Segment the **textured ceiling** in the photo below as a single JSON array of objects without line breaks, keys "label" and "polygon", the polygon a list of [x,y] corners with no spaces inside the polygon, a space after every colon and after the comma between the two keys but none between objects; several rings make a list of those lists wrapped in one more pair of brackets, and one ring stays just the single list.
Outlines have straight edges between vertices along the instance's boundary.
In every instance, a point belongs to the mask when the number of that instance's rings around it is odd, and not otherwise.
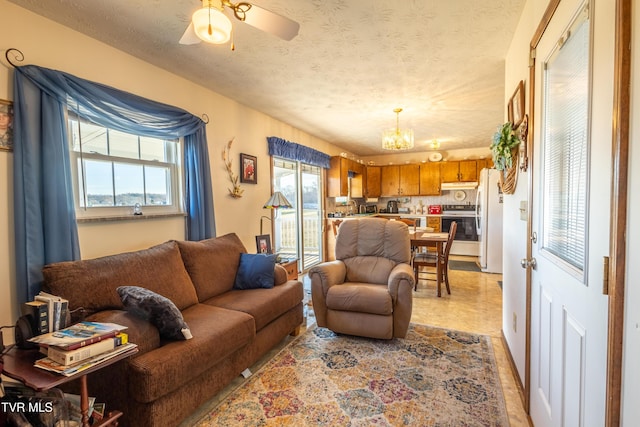
[{"label": "textured ceiling", "polygon": [[192,13],[202,4],[197,0],[9,0],[19,5],[181,76],[361,156],[381,154],[381,130],[395,127],[394,107],[402,107],[400,127],[413,128],[416,140],[414,151],[430,150],[429,141],[436,138],[441,142],[441,150],[488,146],[492,135],[504,116],[504,58],[524,5],[524,0],[254,0],[255,4],[299,22],[299,35],[291,41],[286,41],[234,20],[235,52],[226,45],[179,45],[178,41],[187,27]]}]

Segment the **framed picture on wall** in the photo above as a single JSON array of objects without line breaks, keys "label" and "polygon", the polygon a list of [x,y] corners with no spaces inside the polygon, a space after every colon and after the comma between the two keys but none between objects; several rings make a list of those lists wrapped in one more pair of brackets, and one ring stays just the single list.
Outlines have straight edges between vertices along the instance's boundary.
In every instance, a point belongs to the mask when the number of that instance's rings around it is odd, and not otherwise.
[{"label": "framed picture on wall", "polygon": [[268,254],[272,253],[270,238],[270,234],[265,234],[267,235],[260,235],[256,236],[256,245],[257,253],[263,253]]},{"label": "framed picture on wall", "polygon": [[257,184],[257,157],[253,156],[242,153],[240,154],[241,174],[240,179],[242,183]]},{"label": "framed picture on wall", "polygon": [[0,99],[0,150],[8,151],[12,151],[13,147],[13,103],[10,101]]},{"label": "framed picture on wall", "polygon": [[525,112],[525,104],[524,83],[521,79],[514,93],[509,102],[509,119],[513,125],[513,129],[517,129],[523,121]]}]

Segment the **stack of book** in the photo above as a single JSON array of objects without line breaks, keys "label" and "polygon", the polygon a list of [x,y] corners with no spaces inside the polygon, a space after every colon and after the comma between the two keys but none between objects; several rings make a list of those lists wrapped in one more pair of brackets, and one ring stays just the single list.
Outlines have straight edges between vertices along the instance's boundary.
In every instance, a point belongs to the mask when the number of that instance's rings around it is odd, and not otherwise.
[{"label": "stack of book", "polygon": [[30,317],[30,321],[32,325],[32,329],[35,334],[41,334],[53,332],[66,327],[68,312],[68,300],[42,291],[34,297],[34,301],[27,302],[22,305],[22,315],[26,315]]},{"label": "stack of book", "polygon": [[36,336],[28,340],[39,345],[42,353],[48,356],[34,362],[36,367],[69,376],[91,367],[103,361],[136,347],[136,345],[128,342],[128,335],[123,331],[127,328],[118,324],[83,321],[66,328],[57,331]]}]

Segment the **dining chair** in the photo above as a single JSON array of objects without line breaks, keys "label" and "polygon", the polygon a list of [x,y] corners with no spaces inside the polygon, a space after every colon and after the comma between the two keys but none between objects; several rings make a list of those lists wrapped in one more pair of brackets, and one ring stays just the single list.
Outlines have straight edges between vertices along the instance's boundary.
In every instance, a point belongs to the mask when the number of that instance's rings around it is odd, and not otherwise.
[{"label": "dining chair", "polygon": [[[437,262],[440,261],[442,274],[441,281],[445,283],[447,293],[450,294],[450,287],[448,275],[448,264],[449,256],[457,228],[457,222],[452,222],[449,229],[448,238],[443,249],[443,252],[439,258],[436,252],[423,252],[415,253],[413,257],[413,264],[415,279],[415,286],[414,290],[417,290],[420,270],[420,267],[424,267],[437,268]],[[429,274],[435,274],[430,272],[425,272]]]},{"label": "dining chair", "polygon": [[402,222],[406,224],[410,227],[413,227],[413,232],[415,233],[417,226],[418,219],[404,218],[399,218],[394,220]]}]

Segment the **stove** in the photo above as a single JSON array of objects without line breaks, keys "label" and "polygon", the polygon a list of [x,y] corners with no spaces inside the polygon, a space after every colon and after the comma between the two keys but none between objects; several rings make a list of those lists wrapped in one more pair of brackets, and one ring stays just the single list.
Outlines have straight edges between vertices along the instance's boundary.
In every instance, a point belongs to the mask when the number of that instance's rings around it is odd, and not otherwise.
[{"label": "stove", "polygon": [[442,205],[442,216],[475,216],[476,205],[467,204],[465,205]]}]

